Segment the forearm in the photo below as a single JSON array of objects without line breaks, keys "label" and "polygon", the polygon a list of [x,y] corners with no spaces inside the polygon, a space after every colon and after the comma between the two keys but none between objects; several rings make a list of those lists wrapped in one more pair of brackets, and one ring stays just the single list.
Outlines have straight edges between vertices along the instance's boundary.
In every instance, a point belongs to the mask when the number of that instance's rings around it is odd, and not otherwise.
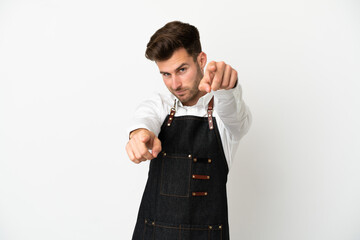
[{"label": "forearm", "polygon": [[130,136],[134,130],[141,129],[146,129],[152,132],[157,136],[159,134],[162,122],[161,115],[162,117],[162,111],[160,107],[161,105],[161,101],[159,97],[154,97],[152,98],[144,101],[136,108],[131,124],[127,129],[128,134],[130,138]]},{"label": "forearm", "polygon": [[237,141],[248,132],[252,121],[252,116],[250,111],[248,107],[242,98],[242,89],[240,84],[238,83],[236,87],[232,89],[228,90],[224,90],[214,91],[215,101],[214,108],[216,109],[217,113],[224,125],[231,134],[233,140]]}]

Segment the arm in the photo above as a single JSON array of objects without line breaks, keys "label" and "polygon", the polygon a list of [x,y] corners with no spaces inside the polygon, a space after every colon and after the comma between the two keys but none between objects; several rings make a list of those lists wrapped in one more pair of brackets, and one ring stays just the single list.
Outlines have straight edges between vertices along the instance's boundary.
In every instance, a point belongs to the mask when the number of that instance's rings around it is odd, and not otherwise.
[{"label": "arm", "polygon": [[138,163],[155,158],[161,150],[161,143],[157,136],[160,131],[160,129],[162,122],[161,116],[162,111],[161,107],[162,103],[161,97],[159,95],[154,98],[152,98],[142,102],[137,108],[134,115],[133,119],[132,124],[128,129],[129,136],[129,140],[126,146],[126,150],[129,157],[134,163]]},{"label": "arm", "polygon": [[148,130],[152,132],[157,136],[159,134],[161,126],[164,116],[166,116],[166,111],[164,114],[163,106],[163,102],[161,97],[158,93],[157,95],[151,97],[141,102],[139,106],[137,107],[133,116],[131,125],[127,129],[127,133],[128,131],[130,137],[131,132],[137,129],[143,128]]},{"label": "arm", "polygon": [[251,125],[252,120],[252,116],[250,111],[248,107],[242,98],[242,90],[241,85],[237,82],[237,86],[232,89],[228,90],[222,90],[214,91],[214,97],[216,109],[217,113],[224,124],[228,131],[231,135],[233,141],[239,141],[248,131]]},{"label": "arm", "polygon": [[252,120],[251,113],[242,98],[242,89],[240,83],[238,83],[238,75],[236,70],[229,65],[222,62],[211,61],[207,67],[204,76],[199,85],[199,90],[209,92],[213,90],[217,112],[220,118],[231,135],[233,141],[239,141],[243,135],[247,133],[250,127]]}]

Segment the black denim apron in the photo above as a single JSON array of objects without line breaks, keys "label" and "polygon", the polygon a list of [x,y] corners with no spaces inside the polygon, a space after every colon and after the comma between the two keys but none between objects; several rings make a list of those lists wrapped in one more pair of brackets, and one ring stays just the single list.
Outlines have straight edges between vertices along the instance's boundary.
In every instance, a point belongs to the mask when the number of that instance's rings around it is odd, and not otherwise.
[{"label": "black denim apron", "polygon": [[212,115],[213,97],[208,105],[208,117],[186,116],[174,117],[176,108],[172,108],[162,125],[159,137],[162,144],[162,152],[150,162],[148,178],[140,206],[137,220],[132,239],[134,240],[229,240],[228,212],[226,187],[228,168],[215,118]]}]

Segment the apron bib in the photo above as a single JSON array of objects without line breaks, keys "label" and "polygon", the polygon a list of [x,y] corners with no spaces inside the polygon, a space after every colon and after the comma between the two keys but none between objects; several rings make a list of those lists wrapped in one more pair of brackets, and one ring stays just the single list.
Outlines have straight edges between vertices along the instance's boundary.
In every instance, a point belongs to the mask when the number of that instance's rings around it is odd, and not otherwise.
[{"label": "apron bib", "polygon": [[162,146],[162,152],[158,154],[157,158],[152,159],[150,163],[147,182],[141,202],[132,240],[229,240],[228,212],[226,186],[228,172],[229,172],[215,118],[212,117],[213,97],[208,105],[208,117],[186,116],[175,117],[175,108],[172,108],[170,113],[163,122],[159,136]]}]

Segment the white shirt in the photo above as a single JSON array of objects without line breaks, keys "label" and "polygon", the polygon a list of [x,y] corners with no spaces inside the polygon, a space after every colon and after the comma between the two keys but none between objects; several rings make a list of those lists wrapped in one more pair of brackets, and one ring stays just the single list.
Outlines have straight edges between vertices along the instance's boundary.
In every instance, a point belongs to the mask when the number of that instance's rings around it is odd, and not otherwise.
[{"label": "white shirt", "polygon": [[215,116],[229,170],[234,158],[240,140],[249,130],[252,120],[252,116],[248,107],[242,99],[242,89],[239,82],[235,88],[228,90],[223,90],[213,91],[202,96],[194,106],[183,106],[181,102],[170,92],[164,93],[158,93],[154,96],[142,102],[137,108],[135,112],[131,126],[127,129],[129,133],[134,130],[140,128],[144,128],[154,132],[157,137],[159,133],[163,122],[176,101],[176,111],[175,116],[192,115],[192,116],[207,117],[207,112],[208,104],[213,95],[214,97],[213,118]]}]

